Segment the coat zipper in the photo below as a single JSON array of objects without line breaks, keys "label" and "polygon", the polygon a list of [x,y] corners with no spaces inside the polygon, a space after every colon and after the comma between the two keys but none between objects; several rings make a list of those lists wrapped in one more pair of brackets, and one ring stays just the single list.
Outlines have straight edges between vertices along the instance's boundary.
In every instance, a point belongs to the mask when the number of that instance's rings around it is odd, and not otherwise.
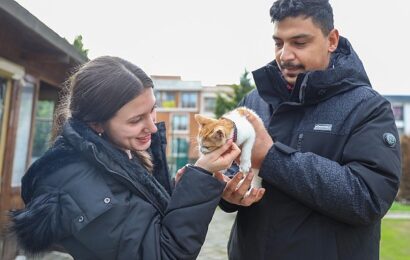
[{"label": "coat zipper", "polygon": [[303,133],[300,133],[298,136],[297,144],[297,148],[295,148],[299,151],[301,151],[302,147]]},{"label": "coat zipper", "polygon": [[125,177],[117,172],[110,169],[100,160],[96,154],[95,147],[93,146],[91,146],[93,153],[94,156],[97,162],[101,164],[107,171],[125,180],[146,198],[153,206],[157,209],[161,216],[165,216],[165,214],[158,203],[158,202],[150,198],[149,194],[148,194],[142,189],[136,185],[133,181],[126,177]]}]

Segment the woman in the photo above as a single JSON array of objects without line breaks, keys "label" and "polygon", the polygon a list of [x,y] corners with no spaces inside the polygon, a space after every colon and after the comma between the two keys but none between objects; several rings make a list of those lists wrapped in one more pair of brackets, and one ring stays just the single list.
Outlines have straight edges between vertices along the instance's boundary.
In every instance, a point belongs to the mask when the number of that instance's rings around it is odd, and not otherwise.
[{"label": "woman", "polygon": [[28,252],[35,253],[44,251],[53,246],[61,246],[76,259],[195,259],[204,241],[208,225],[224,189],[223,177],[213,178],[212,173],[228,167],[241,151],[230,142],[220,149],[208,155],[200,157],[194,166],[187,166],[177,174],[175,186],[170,181],[165,156],[166,135],[163,123],[155,124],[155,99],[152,80],[138,67],[122,59],[114,57],[100,57],[85,64],[70,78],[68,90],[60,110],[63,119],[56,120],[56,137],[52,146],[44,155],[32,165],[22,180],[22,197],[26,205],[25,209],[13,213],[14,230],[21,246]]}]

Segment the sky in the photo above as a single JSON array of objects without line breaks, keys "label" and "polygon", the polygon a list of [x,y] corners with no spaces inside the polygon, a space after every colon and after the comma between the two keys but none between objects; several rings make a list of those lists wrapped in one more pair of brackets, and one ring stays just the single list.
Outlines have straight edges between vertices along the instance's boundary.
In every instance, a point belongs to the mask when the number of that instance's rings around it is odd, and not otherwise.
[{"label": "sky", "polygon": [[[16,0],[21,5],[62,37],[72,42],[77,35],[82,35],[85,48],[89,49],[89,58],[107,55],[119,56],[132,62],[139,66],[150,75],[179,75],[184,80],[200,81],[206,86],[238,83],[241,75],[246,70],[251,71],[259,68],[274,59],[273,25],[270,21],[269,9],[274,0],[209,0],[205,1],[189,0],[52,0]],[[334,13],[335,26],[343,37],[347,37],[362,60],[374,89],[383,94],[410,95],[410,82],[405,75],[409,73],[410,51],[410,0],[330,0]]]}]

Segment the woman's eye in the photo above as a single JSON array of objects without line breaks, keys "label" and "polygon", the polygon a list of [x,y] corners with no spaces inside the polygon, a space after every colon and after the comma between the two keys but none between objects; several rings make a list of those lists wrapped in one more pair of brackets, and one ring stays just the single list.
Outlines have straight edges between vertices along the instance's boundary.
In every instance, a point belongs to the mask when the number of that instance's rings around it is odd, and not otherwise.
[{"label": "woman's eye", "polygon": [[135,124],[141,121],[141,120],[140,116],[139,118],[133,119],[131,122],[130,120],[130,124]]}]

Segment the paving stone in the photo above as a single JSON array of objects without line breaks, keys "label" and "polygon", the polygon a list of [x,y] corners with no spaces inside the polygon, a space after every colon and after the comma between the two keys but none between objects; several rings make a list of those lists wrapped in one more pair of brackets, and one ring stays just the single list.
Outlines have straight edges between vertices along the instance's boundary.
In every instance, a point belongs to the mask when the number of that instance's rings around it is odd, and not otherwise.
[{"label": "paving stone", "polygon": [[205,242],[197,259],[200,260],[224,260],[228,259],[227,254],[227,244],[229,237],[230,231],[234,221],[236,213],[226,213],[221,210],[218,207],[209,226],[208,233]]}]

